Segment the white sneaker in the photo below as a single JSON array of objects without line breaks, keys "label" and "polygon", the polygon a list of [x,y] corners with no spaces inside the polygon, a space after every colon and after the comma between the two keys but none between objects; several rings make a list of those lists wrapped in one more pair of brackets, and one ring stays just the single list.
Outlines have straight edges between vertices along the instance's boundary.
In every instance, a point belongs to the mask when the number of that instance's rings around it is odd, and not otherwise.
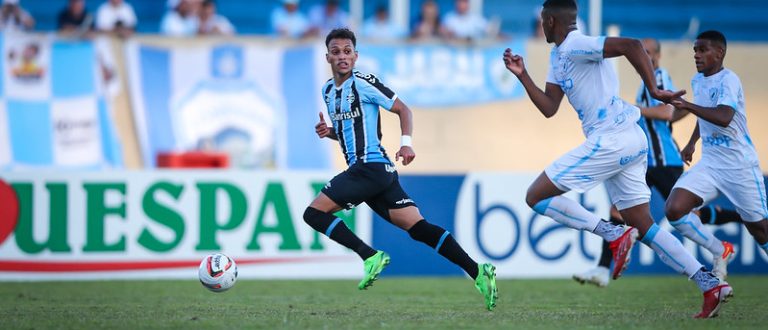
[{"label": "white sneaker", "polygon": [[722,241],[724,251],[721,255],[713,257],[713,266],[712,273],[720,279],[725,280],[727,276],[727,267],[730,262],[736,256],[736,251],[734,247],[730,242]]},{"label": "white sneaker", "polygon": [[599,266],[584,273],[575,274],[571,277],[576,281],[582,284],[589,283],[595,285],[599,287],[606,287],[609,283],[609,269],[604,267]]}]

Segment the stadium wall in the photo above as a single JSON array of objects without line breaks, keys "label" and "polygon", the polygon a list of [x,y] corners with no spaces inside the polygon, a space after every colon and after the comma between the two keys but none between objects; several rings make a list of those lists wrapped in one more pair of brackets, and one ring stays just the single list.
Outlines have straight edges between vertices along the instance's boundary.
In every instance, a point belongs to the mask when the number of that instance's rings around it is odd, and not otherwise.
[{"label": "stadium wall", "polygon": [[[0,185],[0,205],[4,206],[0,221],[0,280],[49,280],[159,278],[194,278],[199,261],[208,253],[223,252],[237,260],[242,278],[355,278],[361,275],[361,263],[355,254],[334,243],[305,224],[302,219],[304,209],[333,173],[319,172],[165,171],[142,171],[30,173],[6,173],[1,176],[12,188]],[[472,172],[465,175],[403,175],[402,183],[428,220],[442,226],[453,233],[460,244],[479,262],[491,262],[497,265],[498,276],[506,278],[565,278],[594,265],[602,243],[593,235],[568,229],[545,217],[536,214],[523,202],[526,188],[536,177],[535,173]],[[337,213],[362,239],[391,254],[393,262],[385,274],[396,276],[462,276],[461,270],[373,213],[365,206]],[[730,274],[768,274],[768,259],[741,224],[711,227],[716,236],[734,243],[739,253],[730,266]],[[628,274],[671,274],[651,250],[643,246],[635,250]],[[567,194],[597,214],[607,214],[609,205],[605,190],[600,187],[584,194]],[[701,261],[711,260],[710,254],[686,240],[684,244]],[[656,219],[663,218],[663,202],[655,192],[651,208]],[[18,218],[11,217],[7,211],[16,207],[20,210]],[[661,225],[670,230],[669,224],[664,220]]]}]

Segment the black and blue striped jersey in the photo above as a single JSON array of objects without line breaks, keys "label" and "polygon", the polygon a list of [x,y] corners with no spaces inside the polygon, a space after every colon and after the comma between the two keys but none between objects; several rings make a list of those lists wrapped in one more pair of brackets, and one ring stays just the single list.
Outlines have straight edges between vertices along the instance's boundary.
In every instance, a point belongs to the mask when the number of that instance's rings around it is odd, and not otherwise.
[{"label": "black and blue striped jersey", "polygon": [[[644,130],[648,139],[649,150],[648,157],[648,167],[682,167],[683,163],[679,149],[672,135],[672,126],[670,122],[665,120],[641,117],[638,123]],[[647,108],[656,106],[663,103],[651,97],[644,83],[642,82],[637,94],[636,103],[639,107]],[[674,90],[671,78],[666,70],[662,68],[657,68],[654,73],[658,90]]]},{"label": "black and blue striped jersey", "polygon": [[348,165],[352,165],[359,161],[366,163],[383,163],[392,164],[381,144],[381,124],[379,114],[379,107],[390,110],[398,96],[388,88],[374,75],[361,73],[355,70],[350,78],[345,81],[341,86],[336,87],[332,78],[323,87],[322,92],[333,127]]}]

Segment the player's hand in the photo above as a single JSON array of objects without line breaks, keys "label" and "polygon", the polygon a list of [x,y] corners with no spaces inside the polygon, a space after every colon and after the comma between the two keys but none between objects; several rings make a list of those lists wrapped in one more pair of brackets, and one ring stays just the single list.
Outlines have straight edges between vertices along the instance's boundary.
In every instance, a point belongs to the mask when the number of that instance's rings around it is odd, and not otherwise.
[{"label": "player's hand", "polygon": [[686,165],[690,165],[691,160],[692,162],[692,157],[695,151],[695,144],[693,143],[689,143],[686,147],[681,150],[681,155],[682,159]]},{"label": "player's hand", "polygon": [[654,98],[665,103],[670,103],[674,100],[679,99],[686,94],[686,90],[672,91],[655,89],[655,92],[652,92],[651,95]]},{"label": "player's hand", "polygon": [[399,161],[401,157],[403,158],[402,163],[405,167],[406,166],[412,162],[416,156],[414,150],[409,146],[402,146],[399,150],[395,155],[396,159],[395,162]]},{"label": "player's hand", "polygon": [[321,111],[319,114],[319,119],[320,119],[319,123],[315,125],[316,134],[320,137],[319,138],[331,137],[332,133],[332,131],[330,127],[328,127],[324,119],[323,113]]},{"label": "player's hand", "polygon": [[511,72],[517,76],[522,75],[525,70],[525,65],[522,57],[518,55],[512,54],[511,49],[507,48],[503,54],[503,58],[506,68]]},{"label": "player's hand", "polygon": [[674,107],[678,109],[685,110],[688,108],[689,102],[685,100],[682,98],[677,98],[672,100],[671,100],[670,104],[674,106]]}]

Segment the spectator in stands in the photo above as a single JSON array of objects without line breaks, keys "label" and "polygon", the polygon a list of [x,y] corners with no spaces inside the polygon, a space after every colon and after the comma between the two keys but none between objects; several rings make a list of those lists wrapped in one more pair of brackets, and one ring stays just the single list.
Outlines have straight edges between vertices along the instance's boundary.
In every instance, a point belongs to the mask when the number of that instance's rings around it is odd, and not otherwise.
[{"label": "spectator in stands", "polygon": [[35,22],[32,16],[19,5],[19,0],[3,0],[2,6],[0,9],[0,31],[8,32],[13,31],[30,31],[34,28]]},{"label": "spectator in stands", "polygon": [[199,23],[197,12],[199,5],[199,1],[195,0],[168,0],[167,4],[169,9],[163,17],[161,22],[160,29],[161,34],[172,36],[193,36],[198,33]]},{"label": "spectator in stands", "polygon": [[98,7],[96,19],[96,26],[99,31],[113,33],[119,37],[125,37],[129,36],[134,32],[137,21],[136,15],[132,6],[122,0],[109,0]]},{"label": "spectator in stands", "polygon": [[336,28],[347,27],[349,26],[349,18],[347,13],[340,8],[338,0],[327,0],[325,5],[317,5],[311,10],[309,16],[313,34],[321,36],[325,36],[332,30]]},{"label": "spectator in stands", "polygon": [[439,8],[437,4],[434,0],[426,0],[422,2],[420,14],[419,15],[413,25],[411,34],[412,38],[421,40],[439,38],[447,36],[447,32],[442,23],[439,13]]},{"label": "spectator in stands", "polygon": [[58,31],[64,33],[80,33],[87,32],[93,29],[95,25],[93,15],[87,12],[85,6],[85,0],[69,0],[67,7],[61,10],[58,17]]},{"label": "spectator in stands", "polygon": [[480,39],[488,37],[488,23],[485,18],[478,14],[470,13],[469,0],[455,0],[455,10],[446,14],[444,23],[450,38],[466,40],[471,40]]},{"label": "spectator in stands", "polygon": [[217,14],[216,2],[213,0],[205,0],[202,4],[199,16],[199,27],[198,34],[203,35],[233,35],[235,32],[235,28],[226,17]]},{"label": "spectator in stands", "polygon": [[387,6],[382,4],[383,5],[378,6],[374,16],[370,18],[364,23],[362,36],[374,40],[391,40],[405,37],[408,33],[404,29],[391,20]]},{"label": "spectator in stands", "polygon": [[271,23],[274,34],[281,37],[300,38],[307,36],[310,32],[310,23],[306,16],[299,11],[299,0],[282,0],[282,6],[274,9],[271,14]]}]

